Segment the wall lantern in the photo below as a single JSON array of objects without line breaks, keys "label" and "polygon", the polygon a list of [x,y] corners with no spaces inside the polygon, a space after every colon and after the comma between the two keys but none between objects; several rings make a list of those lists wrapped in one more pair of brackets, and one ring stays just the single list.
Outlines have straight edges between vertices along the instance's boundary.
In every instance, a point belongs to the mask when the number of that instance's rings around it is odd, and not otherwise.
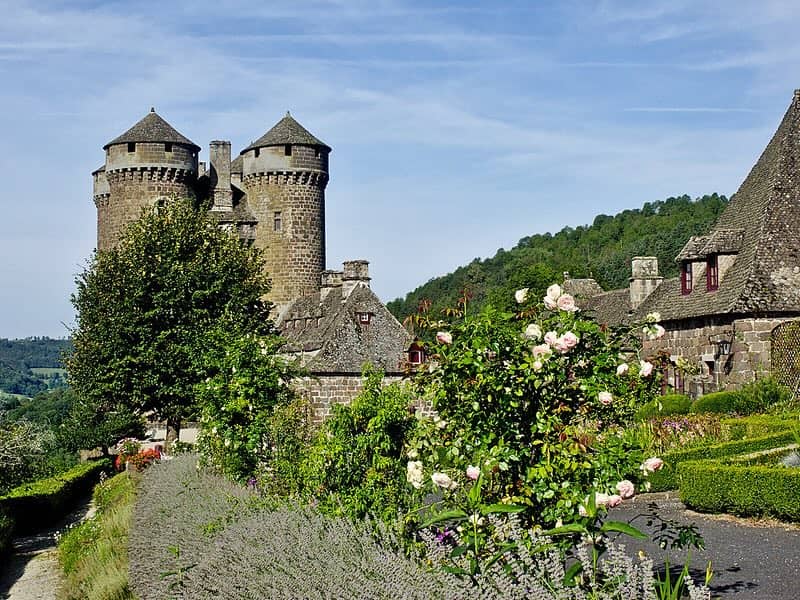
[{"label": "wall lantern", "polygon": [[715,358],[719,358],[721,356],[727,356],[731,354],[733,338],[734,338],[734,332],[730,330],[726,330],[721,333],[722,334],[712,335],[708,337],[710,343],[716,347]]}]

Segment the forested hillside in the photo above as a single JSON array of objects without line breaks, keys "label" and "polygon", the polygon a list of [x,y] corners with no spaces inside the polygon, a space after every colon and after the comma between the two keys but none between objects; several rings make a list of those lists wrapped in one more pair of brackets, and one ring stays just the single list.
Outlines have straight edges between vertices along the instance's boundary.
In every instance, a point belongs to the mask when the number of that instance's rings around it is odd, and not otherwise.
[{"label": "forested hillside", "polygon": [[451,273],[431,280],[406,295],[389,303],[388,308],[401,320],[417,311],[422,301],[430,301],[434,314],[446,306],[453,306],[466,291],[472,311],[488,302],[501,306],[509,306],[515,289],[528,287],[539,293],[552,283],[561,281],[565,270],[573,277],[593,277],[606,290],[627,286],[630,275],[630,261],[633,256],[649,255],[658,256],[661,275],[668,277],[677,275],[678,266],[673,260],[690,236],[704,233],[714,222],[727,203],[727,197],[714,194],[692,200],[689,196],[671,197],[665,200],[645,203],[641,209],[626,210],[614,216],[598,215],[591,225],[564,228],[556,234],[538,234],[523,238],[510,250],[499,249],[493,258],[477,259]]},{"label": "forested hillside", "polygon": [[61,355],[71,347],[71,341],[40,337],[13,340],[0,339],[0,392],[30,396],[34,395],[50,388],[58,387],[64,384]]}]

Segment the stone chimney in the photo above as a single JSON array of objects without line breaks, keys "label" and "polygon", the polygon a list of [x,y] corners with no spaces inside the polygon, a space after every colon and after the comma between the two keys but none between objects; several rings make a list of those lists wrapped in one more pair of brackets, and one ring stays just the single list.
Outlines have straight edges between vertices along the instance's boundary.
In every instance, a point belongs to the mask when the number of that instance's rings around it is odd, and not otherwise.
[{"label": "stone chimney", "polygon": [[658,273],[658,258],[652,257],[633,257],[632,262],[632,275],[630,279],[630,296],[631,306],[634,310],[640,306],[644,301],[661,283],[663,279]]},{"label": "stone chimney", "polygon": [[368,269],[369,262],[364,260],[343,261],[342,284],[342,300],[347,299],[354,289],[361,286],[370,287],[369,267]]},{"label": "stone chimney", "polygon": [[324,300],[331,291],[337,288],[342,288],[342,271],[326,270],[321,273],[320,301]]},{"label": "stone chimney", "polygon": [[232,200],[231,177],[231,141],[210,141],[210,166],[209,171],[210,185],[213,201],[212,210],[217,211],[231,211],[233,208]]}]

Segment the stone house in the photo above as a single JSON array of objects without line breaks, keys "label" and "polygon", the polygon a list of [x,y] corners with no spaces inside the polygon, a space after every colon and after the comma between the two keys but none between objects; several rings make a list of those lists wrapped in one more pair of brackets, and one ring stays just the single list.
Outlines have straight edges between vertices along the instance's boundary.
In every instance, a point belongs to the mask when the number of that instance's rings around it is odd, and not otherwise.
[{"label": "stone house", "polygon": [[[630,289],[580,294],[584,308],[595,313],[600,320],[612,324],[641,320],[649,313],[659,312],[666,333],[661,339],[644,341],[645,354],[664,352],[669,355],[674,366],[666,375],[669,386],[698,396],[719,389],[735,388],[761,374],[771,373],[796,390],[800,384],[800,201],[800,90],[797,90],[781,123],[758,160],[710,231],[705,235],[691,238],[676,258],[681,268],[679,277],[664,279],[659,276],[656,259],[649,257],[633,257]],[[565,287],[587,286],[584,279],[582,283],[567,283]]]},{"label": "stone house", "polygon": [[97,214],[97,246],[100,251],[114,246],[125,226],[139,217],[142,209],[178,197],[191,198],[206,204],[215,220],[247,243],[262,249],[273,286],[268,297],[275,305],[275,322],[288,340],[287,353],[300,357],[312,375],[299,386],[311,397],[319,418],[329,413],[331,403],[348,401],[360,390],[362,365],[367,361],[385,370],[388,379],[399,379],[405,367],[410,337],[369,287],[368,261],[347,261],[342,272],[326,271],[325,220],[325,191],[329,178],[329,146],[310,133],[287,112],[286,116],[231,160],[231,142],[219,140],[210,142],[208,167],[197,159],[200,147],[175,129],[152,109],[140,121],[105,145],[105,163],[92,173]]}]

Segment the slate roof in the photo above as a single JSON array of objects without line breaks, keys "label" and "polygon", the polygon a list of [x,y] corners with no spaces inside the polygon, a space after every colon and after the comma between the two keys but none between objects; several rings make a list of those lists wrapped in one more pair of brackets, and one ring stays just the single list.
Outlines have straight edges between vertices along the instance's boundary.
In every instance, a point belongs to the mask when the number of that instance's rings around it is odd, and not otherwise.
[{"label": "slate roof", "polygon": [[176,130],[151,108],[151,111],[143,118],[128,130],[124,133],[103,146],[104,151],[110,146],[132,142],[170,142],[184,145],[192,147],[195,151],[199,151],[200,147],[195,144]]},{"label": "slate roof", "polygon": [[600,293],[579,302],[581,310],[594,317],[600,323],[612,326],[618,326],[623,324],[627,321],[631,314],[630,292],[629,287]]},{"label": "slate roof", "polygon": [[329,146],[314,136],[299,123],[287,112],[286,116],[256,141],[252,143],[239,154],[243,154],[252,149],[271,146],[280,146],[288,144],[302,145],[323,147],[328,151],[332,150]]},{"label": "slate roof", "polygon": [[225,211],[213,210],[209,211],[209,215],[221,223],[231,223],[256,224],[258,221],[245,202],[240,202],[233,205],[233,210],[229,211]]},{"label": "slate roof", "polygon": [[[710,254],[729,254],[734,257],[733,263],[721,276],[718,290],[709,292],[704,285],[696,285],[690,294],[682,295],[678,278],[666,280],[638,307],[637,315],[658,311],[664,321],[721,314],[800,312],[800,90],[798,90],[777,130],[760,157],[707,236],[691,239],[678,256],[678,260],[691,259],[702,261]],[[693,268],[705,270],[704,262],[697,262]]]},{"label": "slate roof", "polygon": [[231,161],[230,170],[232,174],[238,173],[239,174],[243,174],[243,157],[240,155]]},{"label": "slate roof", "polygon": [[569,278],[564,281],[561,287],[565,292],[570,294],[577,299],[589,298],[597,295],[603,293],[602,287],[592,278]]},{"label": "slate roof", "polygon": [[[295,301],[284,310],[276,322],[282,334],[288,341],[285,351],[291,354],[303,354],[305,358],[304,365],[313,373],[349,373],[360,374],[364,363],[369,362],[389,373],[401,373],[407,347],[411,344],[411,337],[377,297],[369,287],[362,285],[355,288],[346,299],[342,297],[342,287],[333,287],[324,298],[318,293],[303,297]],[[358,321],[358,312],[371,314],[371,321],[367,326]]]}]

